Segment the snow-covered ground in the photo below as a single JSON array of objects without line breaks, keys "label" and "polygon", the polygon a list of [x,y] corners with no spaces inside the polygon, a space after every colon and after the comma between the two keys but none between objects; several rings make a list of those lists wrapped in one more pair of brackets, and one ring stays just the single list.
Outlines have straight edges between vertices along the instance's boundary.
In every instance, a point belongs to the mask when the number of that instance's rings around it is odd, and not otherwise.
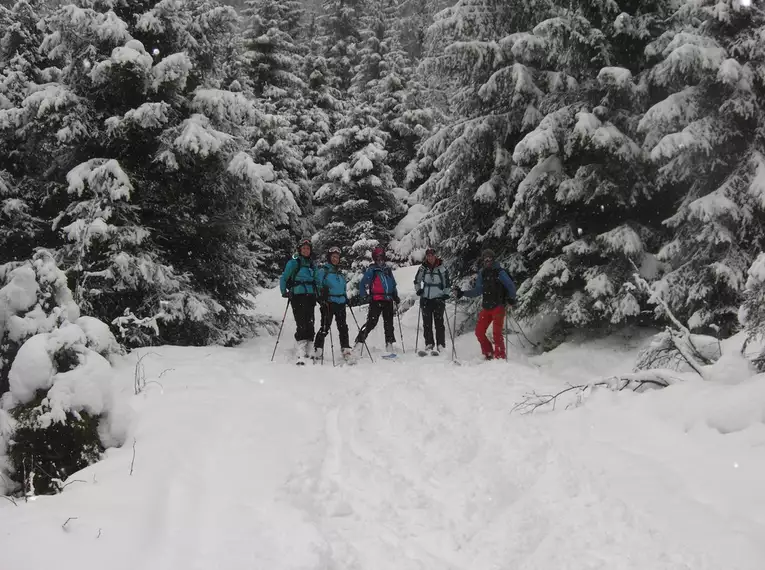
[{"label": "snow-covered ground", "polygon": [[[294,366],[287,357],[295,326],[289,316],[274,363],[270,362],[275,338],[265,336],[237,349],[160,347],[126,356],[117,370],[123,394],[133,411],[126,445],[108,451],[104,460],[73,476],[62,494],[17,505],[0,500],[0,569],[5,570],[161,570],[474,570],[508,569],[763,570],[765,556],[765,375],[745,380],[732,376],[724,383],[688,383],[645,393],[597,391],[580,406],[566,410],[564,400],[556,410],[524,415],[509,412],[530,391],[555,393],[568,384],[628,371],[644,338],[615,337],[605,341],[566,345],[538,357],[510,347],[510,362],[480,363],[478,345],[470,332],[458,339],[457,352],[464,365],[454,366],[448,356],[420,358],[412,354],[417,317],[416,308],[402,317],[407,353],[397,361],[362,360],[357,367]],[[285,304],[276,291],[257,297],[262,309],[281,319]],[[133,396],[134,367],[139,356],[150,352],[142,361],[149,381],[141,395]],[[411,269],[397,272],[403,290],[410,289]],[[382,322],[369,338],[373,347],[382,347]]]}]

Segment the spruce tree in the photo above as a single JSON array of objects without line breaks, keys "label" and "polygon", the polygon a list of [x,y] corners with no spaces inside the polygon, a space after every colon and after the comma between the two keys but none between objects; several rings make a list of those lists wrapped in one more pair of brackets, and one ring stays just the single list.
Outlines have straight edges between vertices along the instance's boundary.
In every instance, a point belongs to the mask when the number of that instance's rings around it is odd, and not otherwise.
[{"label": "spruce tree", "polygon": [[672,233],[659,252],[659,258],[667,269],[655,286],[676,315],[696,331],[717,331],[726,336],[738,328],[737,314],[747,279],[747,272],[755,257],[765,246],[765,140],[763,134],[765,127],[765,44],[759,39],[765,31],[765,15],[757,5],[746,6],[735,0],[715,2],[706,0],[681,7],[673,16],[675,26],[648,47],[647,52],[655,64],[647,78],[648,88],[663,95],[648,111],[639,124],[645,147],[658,167],[657,187],[675,201],[675,206],[664,222]]},{"label": "spruce tree", "polygon": [[0,127],[5,135],[24,142],[19,159],[26,164],[46,165],[27,168],[24,181],[51,195],[59,213],[47,221],[58,231],[60,258],[84,310],[108,322],[117,322],[126,312],[140,321],[156,320],[159,334],[154,342],[197,343],[234,341],[246,332],[240,310],[248,306],[247,296],[259,279],[258,259],[248,247],[252,229],[282,218],[296,207],[290,190],[271,184],[277,177],[272,164],[261,163],[246,141],[269,121],[243,94],[219,89],[229,71],[225,64],[235,43],[237,17],[233,10],[205,0],[195,0],[183,3],[141,2],[114,5],[114,12],[100,2],[60,8],[44,22],[49,31],[39,48],[60,70],[52,81],[31,86],[20,103],[0,112]]},{"label": "spruce tree", "polygon": [[747,344],[753,341],[759,341],[762,348],[755,355],[753,361],[760,371],[765,371],[765,253],[760,253],[748,270],[748,277],[745,287],[744,301],[739,314],[741,324],[745,327],[747,338]]},{"label": "spruce tree", "polygon": [[[339,246],[357,260],[366,256],[373,246],[380,244],[386,247],[391,238],[391,231],[404,213],[401,197],[394,192],[395,185],[391,169],[386,163],[387,152],[385,148],[387,138],[368,108],[358,107],[349,116],[345,124],[319,152],[322,162],[323,175],[319,178],[320,186],[315,194],[317,209],[317,225],[316,250],[323,250],[334,245]],[[354,267],[359,266],[360,261],[354,261]]]},{"label": "spruce tree", "polygon": [[366,0],[322,0],[322,16],[319,21],[324,44],[324,54],[327,60],[333,82],[332,86],[344,91],[348,89],[354,76],[354,69],[359,60],[358,52],[362,41],[361,30],[361,19],[366,9],[374,9],[374,3]]},{"label": "spruce tree", "polygon": [[533,39],[540,50],[536,58],[541,69],[562,69],[569,75],[565,89],[548,89],[539,107],[552,109],[514,148],[513,162],[530,169],[519,185],[508,214],[489,232],[500,237],[507,225],[530,277],[519,290],[521,316],[543,313],[561,315],[563,326],[591,327],[635,321],[641,313],[643,300],[631,280],[636,266],[650,279],[655,276],[652,252],[661,244],[662,231],[656,209],[662,209],[662,201],[653,183],[648,153],[640,146],[636,126],[648,100],[640,84],[646,72],[645,57],[640,57],[646,45],[663,30],[656,23],[668,14],[666,2],[628,2],[619,4],[576,2],[553,8],[555,16],[535,26]]}]

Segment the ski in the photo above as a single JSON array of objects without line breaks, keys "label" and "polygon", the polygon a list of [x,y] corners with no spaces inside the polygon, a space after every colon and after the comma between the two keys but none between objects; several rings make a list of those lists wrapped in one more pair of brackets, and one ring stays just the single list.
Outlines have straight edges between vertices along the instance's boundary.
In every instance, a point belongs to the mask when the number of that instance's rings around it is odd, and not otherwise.
[{"label": "ski", "polygon": [[390,353],[392,354],[387,354],[381,355],[381,358],[388,360],[394,360],[399,356],[395,353]]}]

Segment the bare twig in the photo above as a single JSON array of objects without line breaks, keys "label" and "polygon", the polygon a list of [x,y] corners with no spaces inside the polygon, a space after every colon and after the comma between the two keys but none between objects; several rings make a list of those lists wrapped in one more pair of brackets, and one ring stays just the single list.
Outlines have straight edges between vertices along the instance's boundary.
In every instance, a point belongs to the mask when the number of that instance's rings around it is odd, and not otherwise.
[{"label": "bare twig", "polygon": [[134,391],[136,395],[140,393],[147,384],[145,370],[142,360],[150,355],[160,356],[158,353],[149,351],[139,357],[136,363],[134,371]]},{"label": "bare twig", "polygon": [[136,441],[134,437],[132,448],[133,451],[130,469],[130,476],[132,476],[134,468],[136,449],[135,451]]},{"label": "bare twig", "polygon": [[63,529],[68,532],[67,525],[71,520],[76,520],[79,518],[77,517],[69,517],[62,525],[62,529]]},{"label": "bare twig", "polygon": [[97,538],[96,536],[97,539],[100,538],[101,534],[102,534],[102,530],[100,527],[98,530]]},{"label": "bare twig", "polygon": [[0,498],[3,498],[11,502],[14,506],[18,506],[18,505],[14,498],[6,495],[0,495]]},{"label": "bare twig", "polygon": [[653,387],[663,388],[680,381],[667,370],[646,370],[635,373],[612,377],[587,384],[571,385],[554,394],[539,394],[532,392],[525,394],[523,400],[513,406],[511,413],[518,411],[522,414],[528,414],[550,404],[554,412],[558,399],[563,395],[573,391],[577,391],[577,406],[581,401],[586,393],[597,387],[605,387],[615,391],[622,391],[629,388],[636,392],[645,387]]},{"label": "bare twig", "polygon": [[61,486],[60,491],[61,491],[69,485],[73,483],[77,483],[78,482],[82,483],[86,483],[86,481],[80,480],[73,480]]}]

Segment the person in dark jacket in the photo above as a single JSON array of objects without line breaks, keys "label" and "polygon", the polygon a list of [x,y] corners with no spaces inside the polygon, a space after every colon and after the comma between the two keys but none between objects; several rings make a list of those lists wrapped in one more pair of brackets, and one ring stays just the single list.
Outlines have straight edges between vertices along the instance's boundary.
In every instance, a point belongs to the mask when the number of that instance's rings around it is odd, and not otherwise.
[{"label": "person in dark jacket", "polygon": [[368,299],[370,306],[366,323],[362,326],[355,340],[355,348],[361,353],[365,341],[368,335],[376,326],[382,313],[386,347],[388,353],[395,353],[394,308],[394,303],[398,304],[400,300],[397,290],[397,285],[391,269],[385,262],[385,254],[382,247],[375,247],[372,253],[373,263],[365,272],[360,283],[360,302],[365,303]]},{"label": "person in dark jacket", "polygon": [[[445,304],[450,295],[450,280],[448,271],[443,265],[441,259],[436,256],[435,248],[427,248],[425,260],[418,270],[414,279],[415,292],[420,298],[420,305],[422,317],[424,338],[427,351],[440,351],[445,349],[445,333],[444,320]],[[435,319],[437,350],[433,332],[433,323]]]},{"label": "person in dark jacket", "polygon": [[325,339],[330,330],[331,325],[334,318],[338,332],[343,358],[347,361],[351,355],[349,340],[349,332],[346,319],[347,292],[346,294],[347,280],[339,268],[341,256],[341,250],[337,247],[331,247],[327,255],[327,263],[317,270],[317,284],[319,295],[321,318],[321,325],[314,341],[314,359],[322,359]]},{"label": "person in dark jacket", "polygon": [[280,280],[280,289],[283,297],[291,300],[293,314],[297,327],[295,337],[298,347],[298,363],[303,364],[303,358],[310,358],[310,346],[314,338],[315,322],[315,309],[317,292],[315,267],[311,257],[312,247],[310,240],[304,239],[298,245],[298,252],[287,263]]},{"label": "person in dark jacket", "polygon": [[[475,331],[483,354],[486,359],[504,359],[506,355],[503,335],[506,303],[513,305],[516,299],[516,287],[510,276],[495,260],[494,251],[487,249],[482,252],[483,268],[479,271],[475,287],[467,291],[456,290],[456,298],[482,296],[482,305]],[[488,328],[493,323],[492,330],[494,345],[493,347],[486,334]]]}]

